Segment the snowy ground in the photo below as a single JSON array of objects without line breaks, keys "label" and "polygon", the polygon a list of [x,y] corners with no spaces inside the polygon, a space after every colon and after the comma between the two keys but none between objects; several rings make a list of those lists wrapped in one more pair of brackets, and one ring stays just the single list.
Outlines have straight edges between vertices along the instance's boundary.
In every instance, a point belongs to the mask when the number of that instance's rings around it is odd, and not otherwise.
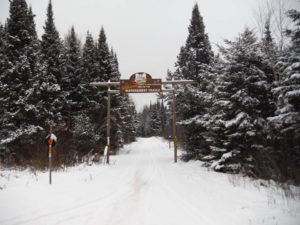
[{"label": "snowy ground", "polygon": [[108,166],[99,165],[91,166],[82,165],[62,172],[53,172],[53,183],[51,187],[48,183],[48,173],[42,173],[33,174],[26,171],[0,171],[0,225],[9,225],[27,224],[36,225],[67,225],[71,224],[86,225],[122,225],[213,225],[276,225],[300,225],[300,197],[286,198],[280,189],[273,187],[261,187],[258,181],[254,182],[246,179],[213,172],[201,167],[199,162],[181,163],[173,164],[173,151],[168,148],[168,143],[159,138],[146,138],[126,146],[120,154],[111,158],[112,164]]}]

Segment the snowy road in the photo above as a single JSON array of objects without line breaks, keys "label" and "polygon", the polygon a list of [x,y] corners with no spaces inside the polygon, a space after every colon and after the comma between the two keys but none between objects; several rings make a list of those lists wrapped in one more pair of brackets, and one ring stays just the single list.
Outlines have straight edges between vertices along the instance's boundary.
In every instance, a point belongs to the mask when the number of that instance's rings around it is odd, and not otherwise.
[{"label": "snowy road", "polygon": [[279,189],[262,187],[249,180],[208,171],[200,166],[199,162],[173,164],[173,151],[168,148],[168,143],[159,138],[144,138],[127,146],[119,155],[111,158],[112,164],[108,166],[79,166],[63,172],[57,172],[53,174],[53,186],[48,186],[48,173],[39,173],[35,176],[27,172],[0,171],[0,225],[17,225],[22,224],[37,225],[67,225],[71,224],[90,225],[184,225],[256,225],[260,224],[269,225],[300,225],[300,198],[286,199]]}]

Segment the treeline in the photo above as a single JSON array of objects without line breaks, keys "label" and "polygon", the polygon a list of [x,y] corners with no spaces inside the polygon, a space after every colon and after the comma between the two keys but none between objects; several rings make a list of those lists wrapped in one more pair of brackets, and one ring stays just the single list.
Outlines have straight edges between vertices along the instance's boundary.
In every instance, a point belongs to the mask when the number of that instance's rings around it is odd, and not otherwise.
[{"label": "treeline", "polygon": [[138,121],[137,132],[137,136],[141,137],[160,136],[166,137],[171,134],[170,133],[170,120],[169,122],[170,117],[169,113],[163,102],[164,101],[158,101],[154,104],[150,103],[150,106],[144,106],[144,107],[141,112],[137,114]]},{"label": "treeline", "polygon": [[288,10],[285,15],[292,21],[291,29],[285,31],[284,35],[290,39],[290,43],[284,48],[279,48],[271,31],[271,22],[270,18],[265,21],[264,33],[262,39],[258,38],[253,30],[247,28],[243,31],[233,40],[225,40],[225,46],[219,46],[219,54],[214,54],[201,16],[197,4],[192,11],[191,23],[188,28],[189,33],[185,44],[181,49],[173,72],[168,73],[168,79],[190,79],[196,82],[191,85],[177,88],[177,112],[180,128],[183,133],[180,137],[180,143],[185,151],[183,156],[185,160],[195,159],[204,161],[206,165],[217,171],[236,173],[243,173],[251,176],[282,181],[291,180],[300,183],[300,12],[296,10]]},{"label": "treeline", "polygon": [[[98,39],[94,40],[91,34],[87,32],[85,41],[82,47],[73,26],[63,42],[55,26],[51,0],[47,9],[47,17],[44,27],[44,32],[39,40],[37,34],[32,9],[27,6],[26,0],[10,0],[9,17],[4,25],[0,24],[0,157],[1,163],[7,165],[30,165],[43,168],[47,161],[47,148],[43,140],[51,130],[58,138],[58,143],[54,154],[56,165],[71,165],[82,160],[86,154],[102,153],[106,142],[106,125],[107,107],[106,88],[89,87],[89,83],[95,81],[118,81],[120,77],[116,53],[108,47],[105,33],[102,27]],[[135,107],[132,101],[127,95],[122,96],[112,95],[112,123],[111,138],[112,150],[115,151],[124,144],[135,140],[136,129],[133,125],[136,120],[136,114]]]}]

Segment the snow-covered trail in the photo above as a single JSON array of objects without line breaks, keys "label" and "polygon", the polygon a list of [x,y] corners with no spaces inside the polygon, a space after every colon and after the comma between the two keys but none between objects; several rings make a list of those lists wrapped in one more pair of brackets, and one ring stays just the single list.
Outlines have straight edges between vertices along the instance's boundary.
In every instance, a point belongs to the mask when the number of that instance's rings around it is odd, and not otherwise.
[{"label": "snow-covered trail", "polygon": [[279,191],[274,188],[261,187],[246,179],[235,178],[231,176],[208,171],[200,166],[199,162],[181,163],[173,164],[173,150],[168,148],[168,143],[159,138],[141,138],[136,142],[126,146],[120,154],[111,158],[112,163],[108,166],[83,166],[72,168],[66,171],[53,173],[53,186],[48,185],[48,173],[38,173],[35,177],[27,172],[21,172],[3,171],[0,180],[3,190],[0,190],[0,225],[17,225],[22,224],[37,225],[64,225],[68,224],[93,225],[183,225],[239,225],[264,224],[296,225],[300,224],[300,202],[299,196],[294,199],[287,200]]}]

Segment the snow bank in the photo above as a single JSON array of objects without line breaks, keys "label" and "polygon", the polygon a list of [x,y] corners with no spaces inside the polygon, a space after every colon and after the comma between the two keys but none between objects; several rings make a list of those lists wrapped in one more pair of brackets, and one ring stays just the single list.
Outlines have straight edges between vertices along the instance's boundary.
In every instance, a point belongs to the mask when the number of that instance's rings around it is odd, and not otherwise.
[{"label": "snow bank", "polygon": [[[213,172],[202,167],[199,161],[173,163],[173,149],[169,149],[168,142],[156,137],[156,138],[143,138],[127,146],[116,156],[111,156],[111,165],[96,165],[90,166],[82,165],[61,171],[53,172],[53,185],[48,185],[48,172],[36,172],[35,174],[30,171],[0,170],[0,225],[7,225],[19,224],[34,225],[38,224],[47,225],[93,225],[97,224],[122,225],[156,225],[197,225],[201,224],[210,225],[272,225],[276,224],[293,225],[298,225],[300,220],[300,200],[299,195],[295,195],[291,198],[284,195],[272,183],[266,186],[246,178]],[[222,158],[230,157],[230,153],[225,153]],[[294,190],[300,190],[296,186]]]}]

